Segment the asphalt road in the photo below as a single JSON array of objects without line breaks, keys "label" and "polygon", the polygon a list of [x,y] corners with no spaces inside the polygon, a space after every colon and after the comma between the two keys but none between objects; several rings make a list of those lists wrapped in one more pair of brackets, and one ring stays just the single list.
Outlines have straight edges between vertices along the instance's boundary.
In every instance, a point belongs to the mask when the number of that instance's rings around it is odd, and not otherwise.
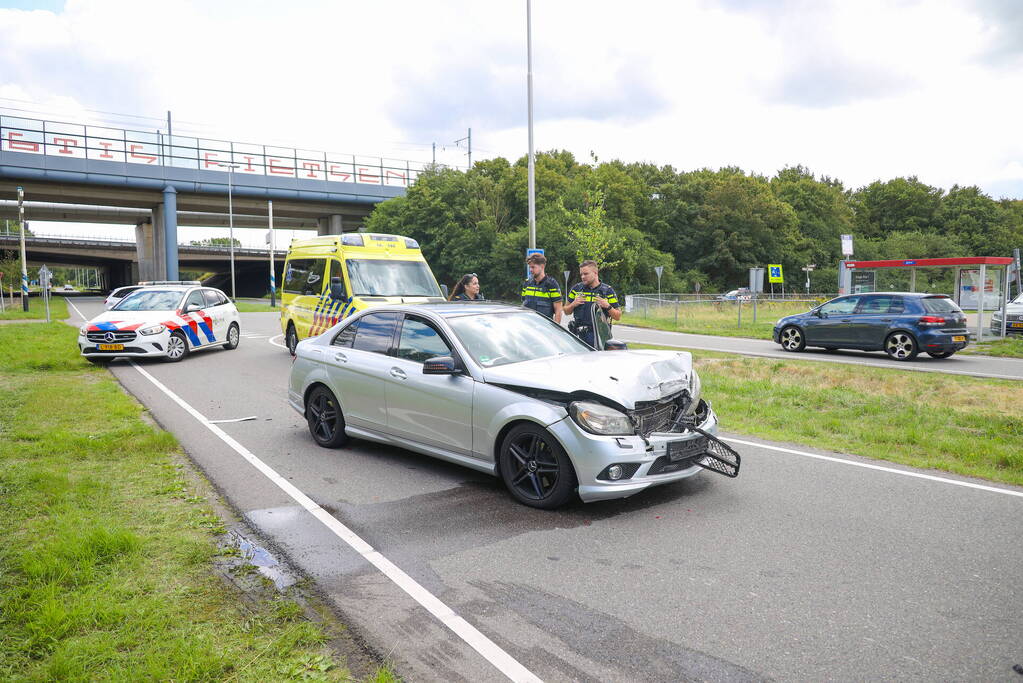
[{"label": "asphalt road", "polygon": [[1023,380],[1023,359],[1003,358],[977,355],[957,354],[945,359],[935,359],[922,353],[914,361],[897,361],[889,359],[883,352],[866,352],[850,350],[837,350],[832,352],[819,348],[808,348],[802,352],[794,353],[783,351],[779,345],[767,340],[689,334],[618,325],[614,329],[614,337],[627,342],[672,346],[692,350],[707,350],[792,360],[808,360],[896,368],[901,370],[966,375],[988,378]]},{"label": "asphalt road", "polygon": [[[311,441],[302,418],[286,405],[286,381],[291,363],[286,351],[270,343],[279,330],[275,314],[244,314],[240,348],[196,353],[181,363],[140,362],[139,366],[210,421],[255,416],[257,420],[216,425],[358,535],[536,676],[546,680],[854,680],[887,679],[1019,681],[1012,665],[1023,662],[1023,489],[925,472],[851,456],[813,457],[818,451],[797,446],[739,442],[744,468],[735,481],[708,472],[678,484],[649,490],[629,499],[540,512],[513,503],[495,479],[411,453],[364,442],[336,451],[319,448]],[[179,440],[224,496],[265,539],[312,579],[325,598],[406,680],[507,680],[501,673],[187,411],[128,363],[118,361],[110,370]],[[99,303],[76,303],[87,316],[99,312]]]}]

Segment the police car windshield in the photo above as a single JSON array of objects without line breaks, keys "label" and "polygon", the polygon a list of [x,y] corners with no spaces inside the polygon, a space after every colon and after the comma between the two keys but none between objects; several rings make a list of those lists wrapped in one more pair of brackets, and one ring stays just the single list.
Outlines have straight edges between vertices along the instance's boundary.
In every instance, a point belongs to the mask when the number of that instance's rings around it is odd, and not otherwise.
[{"label": "police car windshield", "polygon": [[181,290],[148,290],[140,290],[130,294],[115,305],[111,310],[124,311],[151,311],[176,310],[183,294]]},{"label": "police car windshield", "polygon": [[486,314],[454,317],[449,319],[449,324],[472,357],[483,367],[494,367],[519,362],[574,353],[591,352],[592,349],[551,320],[532,312]]},{"label": "police car windshield", "polygon": [[347,259],[347,266],[354,296],[393,296],[440,297],[441,293],[434,277],[427,264],[421,261],[376,260],[369,259]]}]

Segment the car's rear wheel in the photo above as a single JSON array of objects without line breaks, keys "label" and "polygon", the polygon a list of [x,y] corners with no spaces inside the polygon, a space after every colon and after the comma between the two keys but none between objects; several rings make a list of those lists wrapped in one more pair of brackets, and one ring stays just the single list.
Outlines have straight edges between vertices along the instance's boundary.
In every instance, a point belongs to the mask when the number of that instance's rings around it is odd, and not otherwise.
[{"label": "car's rear wheel", "polygon": [[884,344],[884,348],[887,354],[893,359],[900,361],[907,361],[912,360],[919,354],[919,349],[916,341],[912,335],[906,332],[892,332],[886,339]]},{"label": "car's rear wheel", "polygon": [[184,334],[179,331],[175,331],[170,336],[167,343],[166,360],[169,362],[178,362],[184,359],[188,355],[189,351],[188,344]]},{"label": "car's rear wheel", "polygon": [[511,429],[505,437],[500,448],[499,462],[502,479],[512,496],[519,502],[532,507],[543,509],[554,509],[567,503],[575,493],[577,482],[573,465],[562,447],[546,429],[534,424],[521,424]]},{"label": "car's rear wheel", "polygon": [[956,352],[952,351],[936,352],[928,351],[927,353],[934,358],[938,359],[942,359],[950,357]]},{"label": "car's rear wheel", "polygon": [[781,346],[784,350],[792,352],[799,352],[804,350],[806,345],[804,334],[800,328],[793,326],[786,326],[781,332],[779,336]]},{"label": "car's rear wheel", "polygon": [[298,342],[297,332],[293,324],[289,322],[285,337],[285,343],[291,356],[295,356]]},{"label": "car's rear wheel", "polygon": [[321,385],[312,390],[306,402],[306,408],[305,412],[310,433],[318,445],[328,448],[337,448],[346,444],[349,438],[345,432],[345,422],[340,405],[333,393],[327,388]]},{"label": "car's rear wheel", "polygon": [[227,342],[224,347],[229,350],[232,350],[237,348],[240,342],[240,329],[237,323],[231,323],[227,335]]}]

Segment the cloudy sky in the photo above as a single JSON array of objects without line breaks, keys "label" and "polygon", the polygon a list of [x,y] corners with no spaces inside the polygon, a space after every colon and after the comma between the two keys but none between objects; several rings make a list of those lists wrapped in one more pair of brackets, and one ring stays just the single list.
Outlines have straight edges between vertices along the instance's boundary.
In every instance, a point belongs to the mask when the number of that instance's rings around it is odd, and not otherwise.
[{"label": "cloudy sky", "polygon": [[[536,149],[569,149],[580,159],[647,161],[687,169],[732,165],[769,175],[788,165],[802,164],[855,188],[876,180],[911,174],[935,186],[978,185],[994,197],[1023,198],[1023,9],[1017,0],[675,0],[671,1],[533,0],[533,26]],[[435,141],[440,162],[465,165],[465,149],[453,143],[472,127],[473,159],[526,153],[526,0],[336,1],[40,0],[0,0],[0,106],[159,128],[167,110],[173,111],[176,133],[428,161]]]}]

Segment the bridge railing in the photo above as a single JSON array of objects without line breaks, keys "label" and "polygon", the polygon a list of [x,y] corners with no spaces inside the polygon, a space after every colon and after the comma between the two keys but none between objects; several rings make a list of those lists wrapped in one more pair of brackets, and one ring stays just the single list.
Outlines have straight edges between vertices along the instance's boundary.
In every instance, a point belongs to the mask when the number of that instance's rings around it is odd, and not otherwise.
[{"label": "bridge railing", "polygon": [[[27,241],[38,240],[50,240],[69,245],[88,245],[100,243],[112,246],[134,246],[137,241],[117,236],[91,236],[50,233],[43,233],[34,232],[30,235],[25,236]],[[193,244],[189,242],[178,242],[179,248],[187,249],[217,251],[226,254],[230,252],[230,247],[226,245]],[[236,254],[267,254],[267,248],[242,245],[237,245],[233,248]],[[0,241],[15,241],[19,239],[19,233],[15,230],[6,230],[0,224]],[[275,254],[284,256],[287,252],[287,248],[275,248]]]},{"label": "bridge railing", "polygon": [[0,151],[115,162],[129,164],[227,172],[230,166],[241,184],[246,176],[262,176],[270,178],[289,178],[372,185],[409,187],[421,173],[443,165],[415,161],[306,150],[241,142],[166,134],[162,131],[138,130],[14,116],[0,113]]}]

